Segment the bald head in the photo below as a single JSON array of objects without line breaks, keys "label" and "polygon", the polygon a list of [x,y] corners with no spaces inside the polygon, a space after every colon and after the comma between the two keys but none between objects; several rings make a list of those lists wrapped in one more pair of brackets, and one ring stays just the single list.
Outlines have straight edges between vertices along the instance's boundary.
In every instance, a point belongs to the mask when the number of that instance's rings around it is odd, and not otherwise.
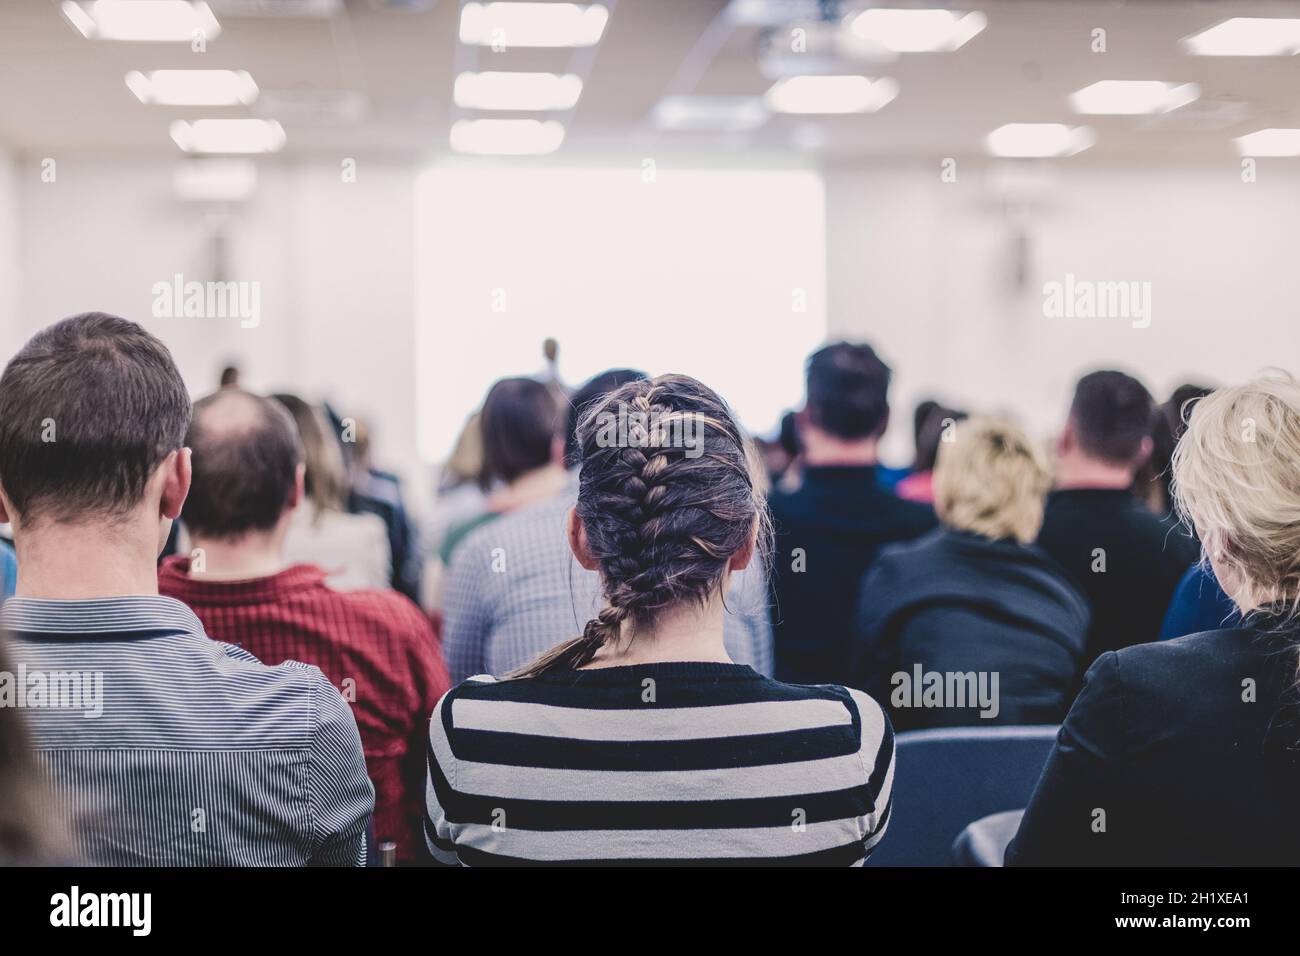
[{"label": "bald head", "polygon": [[276,401],[228,387],[197,402],[185,443],[193,450],[193,482],[181,517],[194,534],[208,538],[227,539],[274,528],[294,500],[297,470],[302,457],[296,428],[289,413]]}]

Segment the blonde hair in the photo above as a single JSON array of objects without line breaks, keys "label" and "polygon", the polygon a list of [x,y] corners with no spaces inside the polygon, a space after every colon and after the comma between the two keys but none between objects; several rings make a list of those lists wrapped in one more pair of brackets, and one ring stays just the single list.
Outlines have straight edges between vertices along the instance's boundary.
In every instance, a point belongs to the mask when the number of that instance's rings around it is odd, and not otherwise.
[{"label": "blonde hair", "polygon": [[1035,539],[1042,524],[1045,497],[1051,480],[1045,455],[1019,427],[1008,421],[988,418],[976,418],[948,425],[940,442],[933,482],[936,512],[945,525],[996,540],[1012,538],[1026,545]]},{"label": "blonde hair", "polygon": [[1243,385],[1217,390],[1182,412],[1189,423],[1173,454],[1173,493],[1180,516],[1198,532],[1206,555],[1213,555],[1216,572],[1231,579],[1232,598],[1243,612],[1267,610],[1294,618],[1300,609],[1300,385],[1289,373],[1273,371]]}]

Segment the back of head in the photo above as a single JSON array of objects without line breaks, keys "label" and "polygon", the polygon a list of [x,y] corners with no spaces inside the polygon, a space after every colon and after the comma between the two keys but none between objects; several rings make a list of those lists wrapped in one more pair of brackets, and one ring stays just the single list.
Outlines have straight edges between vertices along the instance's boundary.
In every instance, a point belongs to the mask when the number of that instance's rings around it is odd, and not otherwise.
[{"label": "back of head", "polygon": [[577,427],[581,416],[586,408],[628,382],[642,380],[648,377],[644,372],[625,368],[607,370],[593,377],[572,394],[569,400],[565,422],[565,467],[573,467],[580,463],[581,453],[577,436]]},{"label": "back of head", "polygon": [[342,511],[346,505],[348,484],[345,462],[337,439],[322,409],[308,403],[296,395],[279,392],[271,397],[287,409],[297,429],[305,468],[304,491],[318,511]]},{"label": "back of head", "polygon": [[814,426],[842,440],[878,438],[887,424],[889,407],[887,397],[892,372],[869,345],[840,342],[821,348],[808,359],[806,379],[808,415]]},{"label": "back of head", "polygon": [[181,516],[195,536],[226,539],[273,529],[290,503],[295,489],[297,465],[303,460],[297,429],[285,406],[274,400],[228,387],[197,402],[186,442],[192,450],[192,485]]},{"label": "back of head", "polygon": [[480,417],[480,425],[483,447],[483,459],[479,479],[481,487],[487,488],[497,481],[512,482],[523,474],[545,465],[551,460],[559,410],[554,390],[534,378],[502,378],[494,384],[485,400]]},{"label": "back of head", "polygon": [[0,379],[0,485],[23,526],[45,517],[61,522],[121,518],[142,502],[147,482],[165,458],[181,448],[191,412],[188,392],[167,348],[138,324],[102,313],[86,313],[59,322],[34,335],[9,363]]},{"label": "back of head", "polygon": [[1088,457],[1116,466],[1135,465],[1150,434],[1154,411],[1153,400],[1147,389],[1135,378],[1119,371],[1105,370],[1086,374],[1078,383],[1069,414],[1081,449]]},{"label": "back of head", "polygon": [[725,401],[699,381],[678,374],[630,382],[588,408],[577,429],[583,456],[576,512],[583,525],[588,551],[598,565],[608,604],[587,626],[582,636],[556,648],[521,672],[524,676],[587,663],[606,642],[634,635],[668,609],[690,602],[703,604],[719,591],[733,556],[749,546],[767,518],[754,478],[759,466]]},{"label": "back of head", "polygon": [[1288,374],[1275,372],[1243,385],[1217,390],[1192,405],[1188,426],[1173,454],[1174,494],[1179,513],[1196,531],[1224,589],[1243,610],[1267,610],[1293,617],[1300,613],[1300,384]]},{"label": "back of head", "polygon": [[977,534],[993,540],[1014,539],[1026,545],[1036,538],[1042,523],[1045,497],[1051,481],[1046,457],[1019,427],[1009,422],[990,418],[974,418],[957,425],[953,440],[940,443],[934,475],[935,508],[940,519],[948,527]]},{"label": "back of head", "polygon": [[949,434],[955,424],[968,418],[967,413],[933,403],[917,434],[916,447],[916,458],[913,464],[913,471],[918,472],[930,471],[934,468],[940,445],[945,434]]}]

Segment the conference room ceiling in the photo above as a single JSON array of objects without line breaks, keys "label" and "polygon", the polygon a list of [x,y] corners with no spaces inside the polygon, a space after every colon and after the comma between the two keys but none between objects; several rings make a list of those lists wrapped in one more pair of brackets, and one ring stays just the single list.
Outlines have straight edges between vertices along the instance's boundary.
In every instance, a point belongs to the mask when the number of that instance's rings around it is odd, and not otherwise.
[{"label": "conference room ceiling", "polygon": [[[617,0],[575,109],[566,115],[561,157],[635,150],[640,156],[677,150],[753,155],[767,151],[804,151],[841,161],[981,155],[983,135],[1006,122],[1086,123],[1096,129],[1097,144],[1078,160],[1233,160],[1232,137],[1267,127],[1300,127],[1300,57],[1192,57],[1180,51],[1178,40],[1231,16],[1296,16],[1297,4],[1234,2],[982,2],[957,5],[987,14],[987,28],[954,53],[904,54],[893,63],[862,67],[866,76],[892,76],[900,86],[897,98],[876,113],[835,116],[774,115],[753,132],[658,132],[651,118],[656,101],[670,93],[761,95],[771,84],[757,64],[758,27],[740,25],[720,30],[717,53],[700,58],[699,69],[681,69],[692,49],[727,5],[724,0]],[[264,116],[280,120],[287,134],[284,157],[379,155],[405,159],[447,155],[450,123],[470,115],[452,105],[453,78],[463,68],[567,71],[576,54],[569,50],[469,50],[458,43],[459,0],[438,0],[428,9],[404,9],[394,0],[350,0],[331,18],[230,16],[213,0],[223,31],[200,55],[186,45],[96,41],[84,38],[63,18],[56,0],[3,0],[0,4],[0,145],[24,156],[56,155],[60,151],[167,158],[180,155],[167,130],[172,120],[215,116]],[[130,70],[201,67],[249,70],[263,94],[251,107],[189,108],[142,105],[128,90],[123,77]],[[1159,117],[1078,117],[1068,108],[1067,94],[1101,79],[1151,79],[1200,84],[1200,101]],[[1106,53],[1093,52],[1096,28],[1106,30]]]}]

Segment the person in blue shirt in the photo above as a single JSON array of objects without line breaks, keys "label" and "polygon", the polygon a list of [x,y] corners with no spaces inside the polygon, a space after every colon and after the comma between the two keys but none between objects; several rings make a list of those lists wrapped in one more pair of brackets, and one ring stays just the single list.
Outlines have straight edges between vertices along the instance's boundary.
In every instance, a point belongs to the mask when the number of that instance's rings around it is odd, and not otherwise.
[{"label": "person in blue shirt", "polygon": [[1205,631],[1236,627],[1240,624],[1240,613],[1232,601],[1221,588],[1211,569],[1202,562],[1197,562],[1188,569],[1176,588],[1164,618],[1158,639],[1163,641]]}]

